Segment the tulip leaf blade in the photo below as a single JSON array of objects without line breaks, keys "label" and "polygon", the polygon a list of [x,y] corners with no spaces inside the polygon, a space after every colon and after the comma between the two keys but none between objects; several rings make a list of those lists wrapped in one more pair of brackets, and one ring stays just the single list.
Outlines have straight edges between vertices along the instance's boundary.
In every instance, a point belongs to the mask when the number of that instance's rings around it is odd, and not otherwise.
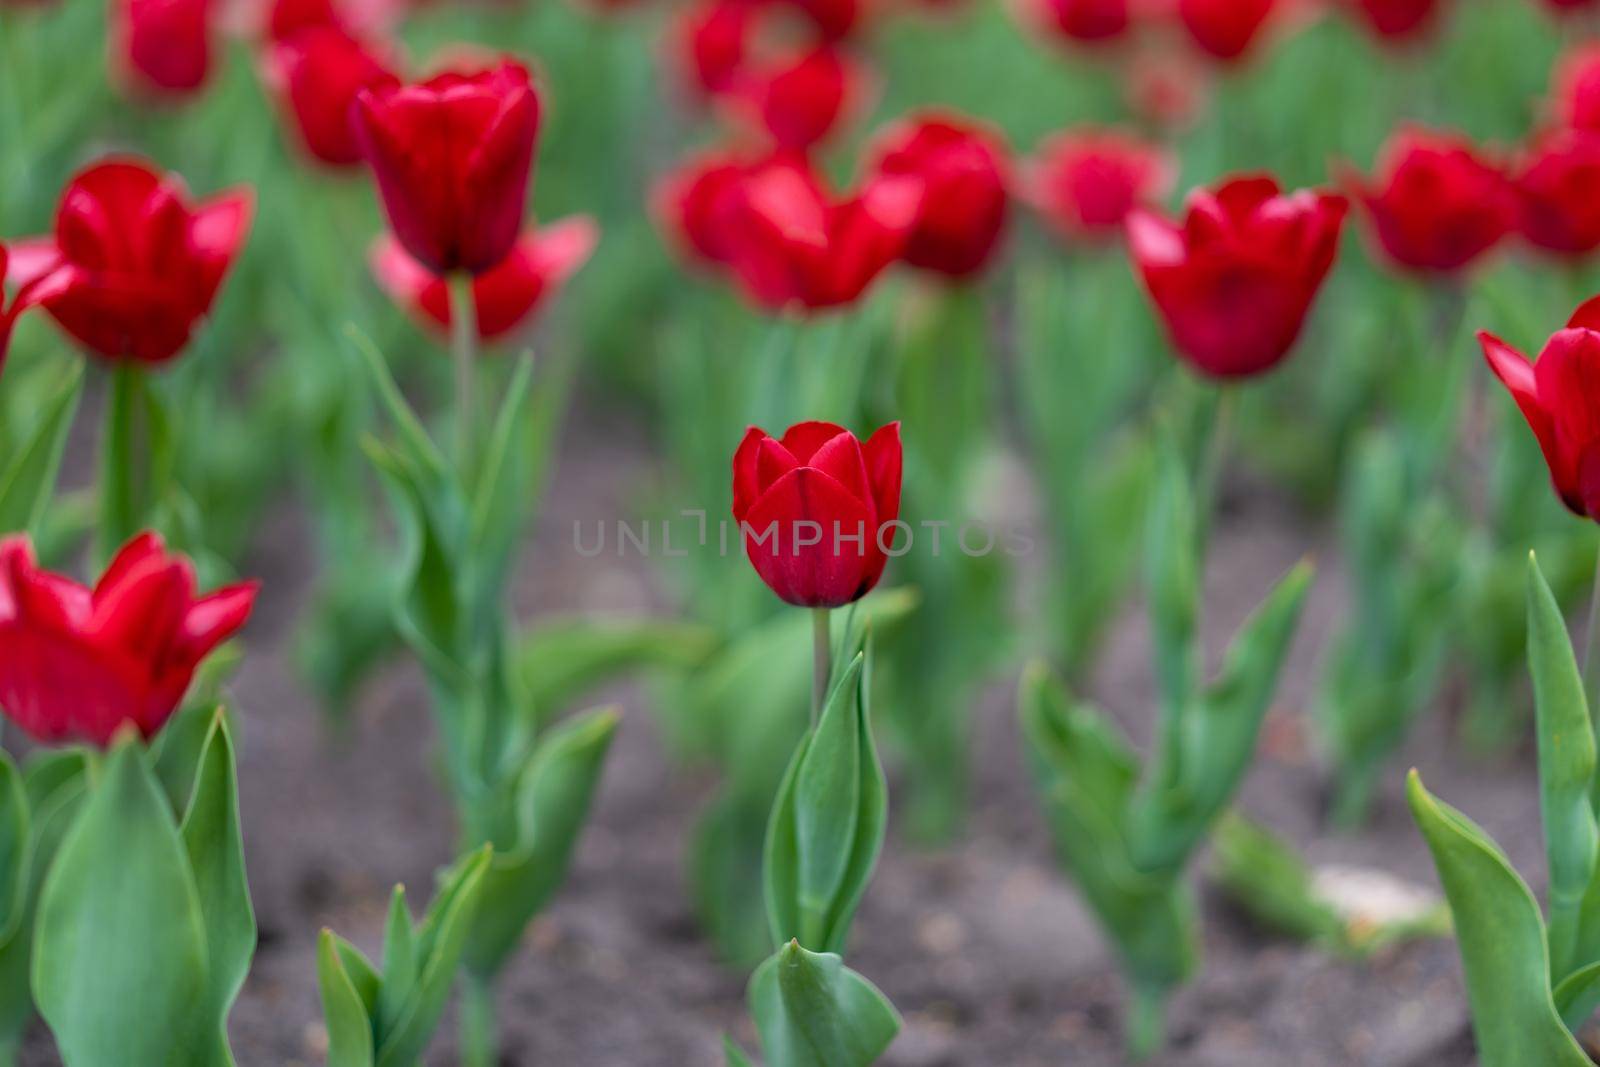
[{"label": "tulip leaf blade", "polygon": [[1596,746],[1581,675],[1561,611],[1531,552],[1527,564],[1528,661],[1534,689],[1542,819],[1550,878],[1548,933],[1552,980],[1559,984],[1574,967],[1590,961],[1579,949],[1592,919],[1584,914],[1585,898],[1594,879],[1600,832],[1590,797],[1596,769]]},{"label": "tulip leaf blade", "polygon": [[31,813],[22,775],[8,753],[0,749],[0,945],[10,941],[21,927],[28,896]]},{"label": "tulip leaf blade", "polygon": [[328,1038],[327,1067],[372,1067],[375,1057],[373,1028],[369,1013],[370,1005],[359,993],[336,943],[336,935],[325,927],[318,938],[317,962],[319,986]]},{"label": "tulip leaf blade", "polygon": [[36,1003],[55,1037],[64,1060],[76,1067],[158,1067],[185,1060],[180,1042],[196,1023],[196,1005],[205,999],[207,947],[198,893],[176,822],[134,739],[125,736],[110,753],[100,778],[59,849],[42,890],[36,922],[32,983]]},{"label": "tulip leaf blade", "polygon": [[1555,1006],[1568,1030],[1576,1034],[1588,1021],[1600,1005],[1600,960],[1572,972],[1554,989],[1552,995]]},{"label": "tulip leaf blade", "polygon": [[743,1049],[738,1046],[730,1036],[724,1034],[722,1039],[725,1067],[755,1067],[754,1063]]},{"label": "tulip leaf blade", "polygon": [[863,1067],[874,1062],[895,1039],[903,1022],[888,999],[867,979],[847,967],[836,953],[812,953],[791,940],[757,969],[750,982],[747,996],[768,1067]]},{"label": "tulip leaf blade", "polygon": [[396,885],[392,890],[386,919],[383,946],[383,981],[380,991],[375,1022],[380,1033],[386,1033],[395,1023],[403,1011],[415,985],[418,966],[414,927],[403,885]]},{"label": "tulip leaf blade", "polygon": [[549,620],[520,636],[515,667],[529,702],[543,720],[569,707],[588,690],[620,674],[641,669],[689,670],[706,662],[717,646],[717,636],[710,627],[691,622],[667,619],[618,619],[596,620],[575,618]]},{"label": "tulip leaf blade", "polygon": [[525,927],[561,885],[583,827],[619,720],[615,709],[602,709],[580,714],[549,729],[537,743],[514,788],[516,839],[508,848],[496,849],[485,870],[479,895],[483,903],[474,916],[464,951],[465,968],[481,978],[496,974],[519,942]]},{"label": "tulip leaf blade", "polygon": [[1518,1067],[1535,1062],[1544,1067],[1590,1067],[1589,1059],[1569,1033],[1555,1007],[1549,980],[1549,959],[1544,926],[1535,897],[1492,840],[1463,814],[1433,798],[1414,769],[1407,780],[1408,803],[1432,855],[1452,911],[1480,1060],[1484,1067]]},{"label": "tulip leaf blade", "polygon": [[240,819],[235,753],[224,713],[216,709],[201,753],[192,794],[180,831],[194,878],[208,950],[207,995],[203,1009],[209,1033],[197,1034],[195,1040],[205,1043],[195,1055],[209,1057],[209,1063],[232,1064],[227,1049],[226,1025],[229,1011],[245,980],[256,945],[257,927],[247,880]]},{"label": "tulip leaf blade", "polygon": [[46,402],[36,425],[0,473],[0,532],[37,532],[45,516],[57,478],[83,385],[84,372],[81,364],[75,364],[66,383]]}]

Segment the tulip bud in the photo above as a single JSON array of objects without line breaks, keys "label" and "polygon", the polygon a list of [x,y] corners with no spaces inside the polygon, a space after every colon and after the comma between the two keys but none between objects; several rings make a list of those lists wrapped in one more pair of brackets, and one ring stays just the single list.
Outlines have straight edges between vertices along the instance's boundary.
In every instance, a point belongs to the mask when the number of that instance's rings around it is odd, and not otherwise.
[{"label": "tulip bud", "polygon": [[1376,177],[1370,182],[1358,174],[1348,174],[1346,184],[1364,207],[1381,248],[1396,265],[1418,272],[1451,273],[1464,269],[1500,242],[1517,224],[1517,205],[1514,191],[1501,170],[1483,158],[1471,143],[1460,137],[1408,127],[1391,138],[1381,154]]},{"label": "tulip bud", "polygon": [[1087,128],[1055,135],[1044,142],[1023,172],[1022,194],[1060,234],[1072,239],[1109,240],[1122,235],[1127,216],[1134,208],[1157,200],[1166,195],[1176,178],[1176,165],[1169,152],[1119,131]]},{"label": "tulip bud", "polygon": [[1535,435],[1547,462],[1555,491],[1564,504],[1577,515],[1600,521],[1600,421],[1593,416],[1594,394],[1592,383],[1600,379],[1600,297],[1580,306],[1567,326],[1549,339],[1536,362],[1530,363],[1524,356],[1492,334],[1480,331],[1479,340],[1491,369],[1507,389]]},{"label": "tulip bud", "polygon": [[134,90],[158,94],[184,95],[202,87],[210,73],[215,0],[117,0],[114,9],[114,31],[123,74]]},{"label": "tulip bud", "polygon": [[1241,59],[1255,42],[1274,12],[1278,0],[1178,0],[1178,13],[1195,44],[1204,51],[1217,59],[1230,62]]},{"label": "tulip bud", "polygon": [[[501,339],[528,323],[552,294],[587,260],[598,240],[598,227],[588,216],[578,216],[523,234],[509,256],[498,265],[472,279],[478,339],[485,342]],[[452,322],[451,295],[448,282],[411,257],[395,239],[386,235],[375,244],[370,263],[376,280],[389,296],[425,325],[447,332]]]},{"label": "tulip bud", "polygon": [[410,254],[437,274],[465,271],[478,275],[496,266],[511,252],[522,225],[540,118],[540,105],[525,67],[507,60],[486,71],[471,73],[448,72],[416,85],[371,87],[358,92],[352,121],[357,141],[372,168],[393,233]]},{"label": "tulip bud", "polygon": [[920,215],[901,256],[911,265],[957,278],[978,272],[988,262],[1002,235],[1008,206],[1007,163],[1000,136],[960,116],[929,113],[908,120],[884,133],[877,142],[873,172],[887,176],[910,176],[921,180],[924,194]]},{"label": "tulip bud", "polygon": [[349,167],[362,163],[362,150],[352,130],[350,118],[355,99],[362,90],[398,86],[398,80],[380,54],[339,27],[317,26],[301,29],[268,50],[266,64],[268,78],[283,101],[285,111],[293,120],[303,146],[313,158],[334,167]]},{"label": "tulip bud", "polygon": [[828,422],[810,422],[794,425],[778,440],[751,426],[733,460],[733,515],[740,524],[748,556],[764,582],[787,603],[807,607],[840,607],[867,595],[881,578],[900,505],[902,456],[898,422],[882,427],[863,446],[851,432]]},{"label": "tulip bud", "polygon": [[1214,189],[1200,189],[1191,194],[1181,225],[1140,208],[1128,215],[1127,230],[1130,253],[1179,355],[1200,373],[1215,378],[1247,377],[1269,370],[1285,357],[1298,337],[1311,306],[1335,258],[1347,202],[1338,195],[1307,190],[1285,195],[1270,176],[1234,177]]},{"label": "tulip bud", "polygon": [[254,194],[242,189],[191,208],[180,178],[159,172],[137,159],[115,159],[96,164],[76,175],[63,193],[53,235],[13,247],[9,280],[20,287],[17,306],[39,304],[88,351],[106,359],[162,364],[186,346],[198,324],[208,313],[222,281],[249,232]]},{"label": "tulip bud", "polygon": [[79,741],[105,748],[124,724],[131,723],[146,739],[155,735],[176,709],[202,660],[243,626],[253,608],[257,584],[240,583],[197,598],[193,568],[186,558],[168,553],[158,536],[147,533],[133,539],[117,554],[93,590],[37,566],[29,538],[19,535],[0,540],[0,709],[32,738],[47,743]]}]

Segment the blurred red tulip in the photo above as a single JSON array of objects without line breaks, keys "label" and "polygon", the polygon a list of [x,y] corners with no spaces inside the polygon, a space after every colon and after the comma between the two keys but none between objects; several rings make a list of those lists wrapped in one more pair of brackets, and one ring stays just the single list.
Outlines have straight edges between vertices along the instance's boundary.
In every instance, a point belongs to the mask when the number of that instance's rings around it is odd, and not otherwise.
[{"label": "blurred red tulip", "polygon": [[1374,181],[1368,181],[1355,172],[1347,173],[1345,183],[1363,205],[1384,252],[1399,266],[1421,272],[1449,273],[1462,270],[1501,241],[1518,223],[1515,192],[1499,167],[1483,159],[1474,145],[1459,136],[1408,127],[1391,138],[1382,152]]},{"label": "blurred red tulip", "polygon": [[302,30],[314,28],[345,28],[345,23],[331,0],[272,0],[268,8],[265,35],[270,42],[282,42],[290,39]]},{"label": "blurred red tulip", "polygon": [[1179,16],[1194,42],[1205,52],[1220,60],[1231,61],[1242,58],[1256,40],[1274,12],[1277,0],[1178,0],[1177,7]]},{"label": "blurred red tulip", "polygon": [[1023,169],[1022,195],[1061,233],[1071,239],[1111,239],[1122,235],[1126,216],[1134,208],[1166,196],[1176,179],[1176,164],[1169,151],[1119,131],[1087,128],[1058,134],[1042,143],[1033,159]]},{"label": "blurred red tulip", "polygon": [[733,459],[733,515],[740,524],[747,555],[763,581],[783,600],[795,606],[835,608],[854,602],[872,590],[882,576],[899,512],[902,475],[902,455],[899,423],[881,427],[864,445],[850,431],[827,422],[795,424],[778,440],[751,426]]},{"label": "blurred red tulip", "polygon": [[113,36],[115,55],[123,77],[133,90],[161,95],[186,95],[202,87],[210,73],[213,45],[214,0],[113,0]]},{"label": "blurred red tulip", "polygon": [[1589,44],[1568,52],[1557,64],[1554,77],[1555,107],[1557,121],[1578,128],[1600,132],[1600,45]]},{"label": "blurred red tulip", "polygon": [[302,146],[314,158],[335,168],[360,165],[364,156],[352,129],[351,114],[355,99],[362,90],[396,87],[400,83],[380,53],[339,27],[315,26],[301,29],[268,48],[266,63],[267,79],[282,99],[286,113],[293,119]]},{"label": "blurred red tulip", "polygon": [[700,93],[713,94],[724,92],[732,88],[746,61],[747,43],[755,16],[754,6],[740,0],[713,0],[684,11],[677,31],[683,66],[690,82]]},{"label": "blurred red tulip", "polygon": [[653,205],[658,221],[687,256],[716,264],[726,264],[731,256],[729,240],[739,199],[740,184],[753,166],[736,154],[713,150],[691,160],[659,182],[653,194]]},{"label": "blurred red tulip", "polygon": [[778,150],[805,151],[826,138],[865,95],[866,74],[859,64],[832,45],[822,45],[800,54],[780,57],[768,65],[748,71],[736,79],[733,98],[734,114],[766,134]]},{"label": "blurred red tulip", "polygon": [[1545,250],[1570,255],[1587,254],[1600,247],[1600,169],[1600,134],[1583,130],[1557,130],[1538,140],[1524,159],[1513,181],[1521,207],[1521,233],[1530,243]]},{"label": "blurred red tulip", "polygon": [[838,40],[850,34],[859,25],[863,6],[861,0],[769,0],[767,2],[790,5],[800,12],[826,40]]},{"label": "blurred red tulip", "polygon": [[1004,228],[1008,206],[1007,177],[1009,166],[1000,135],[966,118],[949,113],[931,112],[912,117],[886,131],[876,142],[872,171],[883,176],[911,176],[921,180],[924,191],[921,212],[901,257],[913,266],[954,277],[969,275],[983,268],[996,248]]},{"label": "blurred red tulip", "polygon": [[541,110],[526,67],[508,60],[490,69],[473,73],[446,72],[419,84],[362,89],[357,95],[351,122],[358,142],[373,170],[393,233],[410,253],[437,274],[465,271],[478,275],[498,265],[511,252],[523,223]]},{"label": "blurred red tulip", "polygon": [[1537,438],[1549,468],[1555,490],[1564,504],[1575,514],[1600,521],[1600,397],[1593,385],[1600,377],[1600,297],[1581,306],[1564,329],[1552,335],[1534,364],[1488,331],[1478,334],[1489,366],[1507,388]]},{"label": "blurred red tulip", "polygon": [[1255,375],[1274,367],[1289,351],[1334,260],[1347,203],[1340,195],[1307,190],[1284,195],[1273,177],[1257,176],[1232,178],[1215,189],[1200,189],[1191,194],[1181,226],[1139,207],[1128,214],[1127,231],[1131,255],[1180,355],[1202,374],[1220,379]]},{"label": "blurred red tulip", "polygon": [[[475,318],[479,339],[488,342],[505,336],[527,323],[567,278],[586,262],[598,241],[599,229],[591,218],[581,215],[524,233],[505,261],[473,279]],[[393,237],[386,235],[377,241],[371,257],[371,269],[383,290],[424,324],[448,331],[452,320],[448,280],[435,274],[409,255]]]},{"label": "blurred red tulip", "polygon": [[45,743],[79,741],[105,748],[124,724],[132,724],[147,740],[158,732],[182,700],[201,661],[243,626],[251,612],[257,591],[255,582],[233,585],[197,599],[195,574],[187,558],[167,552],[158,536],[145,532],[123,547],[93,589],[39,568],[26,535],[0,539],[0,709],[28,735]]},{"label": "blurred red tulip", "polygon": [[248,189],[230,192],[191,209],[182,181],[174,175],[160,173],[136,158],[101,162],[76,175],[62,196],[53,236],[13,245],[9,277],[89,351],[106,359],[159,363],[169,360],[185,347],[199,321],[207,315],[222,281],[249,232],[254,196]]},{"label": "blurred red tulip", "polygon": [[820,179],[803,161],[775,160],[751,169],[740,178],[719,218],[728,228],[711,242],[725,253],[727,263],[755,302],[774,310],[789,308],[824,309],[855,302],[882,270],[899,258],[919,218],[923,196],[922,183],[914,178],[881,176],[867,180],[858,194],[842,201],[830,198]]},{"label": "blurred red tulip", "polygon": [[1593,8],[1597,0],[1545,0],[1545,5],[1559,14],[1570,14]]},{"label": "blurred red tulip", "polygon": [[1427,33],[1438,18],[1441,0],[1347,0],[1371,31],[1382,39],[1394,42],[1412,40]]},{"label": "blurred red tulip", "polygon": [[1122,37],[1131,26],[1130,0],[1027,0],[1030,20],[1072,43],[1083,44],[1101,43]]}]

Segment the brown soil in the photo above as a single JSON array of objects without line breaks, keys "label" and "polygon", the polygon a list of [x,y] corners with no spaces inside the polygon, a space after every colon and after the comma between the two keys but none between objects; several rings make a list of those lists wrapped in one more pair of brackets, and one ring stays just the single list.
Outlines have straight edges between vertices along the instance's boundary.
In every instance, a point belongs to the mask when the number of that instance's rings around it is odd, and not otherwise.
[{"label": "brown soil", "polygon": [[[289,510],[272,522],[252,567],[267,583],[235,689],[243,727],[240,768],[250,871],[262,936],[253,971],[232,1017],[233,1044],[242,1067],[320,1064],[323,1038],[314,964],[315,935],[325,924],[376,950],[389,885],[404,881],[418,907],[451,847],[450,820],[431,765],[432,729],[418,672],[395,666],[367,689],[348,739],[333,744],[291,660],[295,613],[307,597],[309,547],[305,525]],[[857,923],[851,963],[881,986],[906,1016],[906,1028],[884,1061],[889,1067],[1100,1066],[1120,1065],[1117,972],[1089,916],[1057,869],[1019,752],[1012,711],[1014,674],[988,691],[978,710],[976,808],[961,842],[939,851],[917,851],[893,833]],[[644,690],[626,686],[606,695],[622,704],[625,717],[569,880],[506,974],[500,1001],[508,1066],[679,1067],[721,1063],[720,1034],[730,1031],[754,1048],[742,1001],[744,977],[721,966],[696,930],[683,888],[682,843],[710,783],[667,762]],[[1362,966],[1261,934],[1207,889],[1205,973],[1173,1005],[1173,1046],[1157,1060],[1175,1067],[1451,1067],[1472,1062],[1455,950],[1447,941],[1404,946]],[[1219,646],[1280,572],[1306,551],[1316,551],[1321,569],[1264,750],[1243,791],[1242,809],[1301,842],[1313,858],[1368,864],[1432,886],[1431,863],[1402,803],[1400,768],[1388,779],[1369,830],[1356,837],[1331,837],[1320,828],[1321,786],[1301,726],[1319,652],[1338,617],[1343,576],[1326,534],[1247,485],[1233,491],[1208,569],[1208,637]],[[663,609],[648,560],[581,559],[569,548],[572,521],[631,514],[650,473],[644,446],[626,424],[600,415],[570,433],[543,519],[529,543],[517,596],[519,613]],[[1422,767],[1431,788],[1486,824],[1536,886],[1543,878],[1536,792],[1527,755],[1488,765],[1463,757],[1436,713],[1404,757]],[[1135,606],[1116,630],[1096,678],[1096,695],[1138,741],[1148,738],[1153,697],[1142,617]],[[452,1020],[445,1020],[429,1064],[454,1064]],[[55,1062],[41,1040],[23,1058],[29,1066]]]}]

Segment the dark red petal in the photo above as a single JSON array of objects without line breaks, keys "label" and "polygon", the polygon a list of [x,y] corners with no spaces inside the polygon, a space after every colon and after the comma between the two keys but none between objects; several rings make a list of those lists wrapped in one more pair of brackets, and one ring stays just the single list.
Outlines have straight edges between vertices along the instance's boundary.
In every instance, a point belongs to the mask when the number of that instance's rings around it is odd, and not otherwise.
[{"label": "dark red petal", "polygon": [[[872,518],[864,505],[830,477],[812,468],[800,467],[783,476],[756,503],[747,517],[746,549],[752,563],[765,583],[785,602],[808,607],[840,607],[862,597],[871,589]],[[800,541],[819,538],[818,543],[801,546]],[[758,545],[756,538],[767,534],[766,541]]]},{"label": "dark red petal", "polygon": [[761,443],[768,439],[768,433],[752,425],[747,430],[734,455],[733,464],[733,502],[732,511],[736,521],[742,521],[760,494],[757,475],[757,459]]}]

